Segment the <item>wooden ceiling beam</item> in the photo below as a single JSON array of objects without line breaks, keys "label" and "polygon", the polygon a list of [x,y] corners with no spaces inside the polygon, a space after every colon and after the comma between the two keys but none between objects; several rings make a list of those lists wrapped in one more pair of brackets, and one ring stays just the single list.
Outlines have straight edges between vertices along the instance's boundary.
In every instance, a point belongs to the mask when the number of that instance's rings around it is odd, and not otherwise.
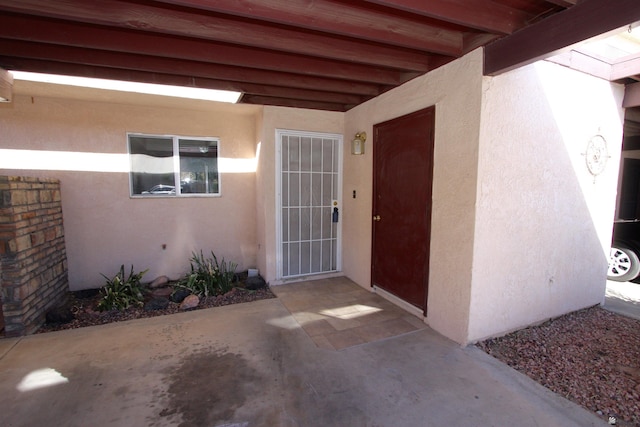
[{"label": "wooden ceiling beam", "polygon": [[560,12],[504,38],[487,45],[484,51],[484,75],[496,75],[558,53],[572,45],[619,28],[634,22],[640,20],[640,8],[637,0],[617,0],[613,6],[610,0],[582,0],[574,6],[564,11]]},{"label": "wooden ceiling beam", "polygon": [[[301,89],[317,90],[321,87],[323,91],[363,95],[378,95],[384,88],[379,85],[362,83],[355,81],[337,80],[319,77],[312,77],[289,73],[280,73],[272,71],[258,70],[214,64],[155,57],[144,57],[137,55],[114,52],[100,51],[64,46],[36,44],[34,43],[0,40],[0,51],[4,57],[32,59],[43,61],[52,61],[122,69],[206,78],[280,86],[288,86]],[[11,64],[0,63],[7,67]]]},{"label": "wooden ceiling beam", "polygon": [[625,94],[623,100],[623,108],[627,108],[636,107],[640,106],[640,82],[631,84],[625,86]]},{"label": "wooden ceiling beam", "polygon": [[401,10],[412,13],[480,30],[503,35],[510,34],[526,25],[526,21],[529,17],[522,11],[484,0],[431,0],[427,1],[421,0],[366,0],[367,2]]},{"label": "wooden ceiling beam", "polygon": [[577,4],[578,0],[545,0],[549,3],[559,6],[567,8],[573,6]]},{"label": "wooden ceiling beam", "polygon": [[19,58],[9,58],[0,56],[0,61],[14,64],[13,70],[20,71],[24,68],[31,71],[91,78],[109,79],[195,88],[223,90],[234,91],[253,96],[275,97],[276,96],[289,99],[293,102],[299,101],[322,102],[341,104],[356,105],[371,96],[362,97],[354,95],[300,89],[286,88],[267,85],[202,78],[194,78],[188,76],[103,67],[80,64],[66,63]]},{"label": "wooden ceiling beam", "polygon": [[239,102],[245,104],[267,105],[297,108],[303,108],[330,111],[346,111],[349,109],[354,107],[356,105],[348,105],[336,103],[305,101],[301,101],[297,102],[293,100],[285,98],[246,95],[241,98]]},{"label": "wooden ceiling beam", "polygon": [[441,43],[442,38],[461,46],[462,37],[460,32],[448,30],[401,16],[389,14],[377,9],[366,9],[350,3],[338,3],[330,1],[286,0],[272,0],[268,2],[261,0],[244,0],[240,3],[236,0],[157,0],[164,3],[252,19],[263,20],[268,22],[350,37],[413,49],[422,50],[431,45]]},{"label": "wooden ceiling beam", "polygon": [[465,35],[464,42],[464,49],[465,53],[470,52],[475,49],[479,47],[484,46],[488,43],[500,37],[494,34],[484,33],[473,33]]},{"label": "wooden ceiling beam", "polygon": [[[110,0],[93,0],[89,2],[82,0],[69,0],[52,2],[48,0],[3,0],[0,8],[9,11],[47,17],[143,31],[204,39],[265,49],[365,64],[405,69],[424,72],[429,70],[427,55],[423,52],[405,49],[346,38],[335,37],[313,32],[306,32],[279,26],[267,25],[246,20],[239,20],[220,15],[201,13],[189,13],[184,11],[157,7],[144,3],[129,3]],[[462,53],[462,37],[458,40],[440,39],[424,49],[435,53],[456,56]]]},{"label": "wooden ceiling beam", "polygon": [[[137,54],[215,63],[219,64],[286,72],[340,79],[348,79],[387,85],[397,85],[417,76],[421,72],[407,72],[340,61],[333,61],[317,58],[231,45],[201,40],[176,37],[167,37],[157,34],[149,34],[46,19],[5,14],[0,14],[0,38],[30,41]],[[428,58],[431,70],[452,58],[433,55]]]},{"label": "wooden ceiling beam", "polygon": [[610,80],[613,81],[631,77],[640,74],[640,55],[623,61],[617,62],[611,65],[611,73]]}]

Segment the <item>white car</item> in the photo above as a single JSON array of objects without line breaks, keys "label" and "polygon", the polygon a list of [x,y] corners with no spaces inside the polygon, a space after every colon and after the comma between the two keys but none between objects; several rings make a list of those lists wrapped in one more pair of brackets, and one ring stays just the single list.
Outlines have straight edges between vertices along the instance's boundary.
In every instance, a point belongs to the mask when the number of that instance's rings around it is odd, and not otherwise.
[{"label": "white car", "polygon": [[151,189],[147,191],[144,191],[140,194],[175,194],[176,192],[175,187],[173,186],[165,185],[159,184],[161,185],[156,185],[151,188]]},{"label": "white car", "polygon": [[618,220],[614,222],[613,242],[610,252],[607,277],[610,280],[622,282],[632,281],[640,275],[640,220]]}]

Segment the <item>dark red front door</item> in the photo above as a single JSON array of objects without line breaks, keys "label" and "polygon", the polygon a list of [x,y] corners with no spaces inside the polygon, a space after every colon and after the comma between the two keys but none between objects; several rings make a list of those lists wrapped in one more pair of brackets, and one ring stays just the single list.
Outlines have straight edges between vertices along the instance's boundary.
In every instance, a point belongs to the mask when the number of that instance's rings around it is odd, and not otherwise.
[{"label": "dark red front door", "polygon": [[372,284],[426,311],[428,283],[432,185],[435,106],[408,115],[375,125],[373,142],[374,148],[373,244],[372,253]]}]

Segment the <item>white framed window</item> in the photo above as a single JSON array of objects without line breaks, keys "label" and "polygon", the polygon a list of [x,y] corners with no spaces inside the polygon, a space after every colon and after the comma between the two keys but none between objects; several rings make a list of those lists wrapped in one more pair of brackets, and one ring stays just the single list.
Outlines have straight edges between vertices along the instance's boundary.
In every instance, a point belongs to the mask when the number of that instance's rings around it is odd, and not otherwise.
[{"label": "white framed window", "polygon": [[219,139],[208,137],[189,137],[166,135],[155,135],[127,133],[130,162],[130,197],[168,197],[191,196],[220,196],[220,177],[218,169],[219,145]]}]

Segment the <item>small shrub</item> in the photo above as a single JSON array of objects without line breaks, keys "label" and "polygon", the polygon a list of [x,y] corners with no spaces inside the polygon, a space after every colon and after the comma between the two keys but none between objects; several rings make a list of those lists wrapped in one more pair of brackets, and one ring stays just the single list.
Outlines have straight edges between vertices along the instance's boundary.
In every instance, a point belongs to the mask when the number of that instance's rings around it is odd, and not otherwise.
[{"label": "small shrub", "polygon": [[149,270],[145,270],[139,273],[134,273],[133,265],[127,278],[125,276],[124,265],[122,265],[118,273],[112,278],[102,275],[106,280],[106,284],[100,290],[101,298],[97,306],[100,311],[119,309],[117,310],[124,310],[132,306],[142,306],[144,298],[143,293],[144,289],[141,283],[141,277]]},{"label": "small shrub", "polygon": [[233,281],[237,264],[232,262],[227,263],[224,258],[219,262],[213,251],[210,258],[205,258],[201,250],[199,254],[193,253],[190,259],[191,272],[180,280],[179,286],[189,289],[192,293],[201,297],[213,296],[223,294],[229,291],[233,288]]}]

